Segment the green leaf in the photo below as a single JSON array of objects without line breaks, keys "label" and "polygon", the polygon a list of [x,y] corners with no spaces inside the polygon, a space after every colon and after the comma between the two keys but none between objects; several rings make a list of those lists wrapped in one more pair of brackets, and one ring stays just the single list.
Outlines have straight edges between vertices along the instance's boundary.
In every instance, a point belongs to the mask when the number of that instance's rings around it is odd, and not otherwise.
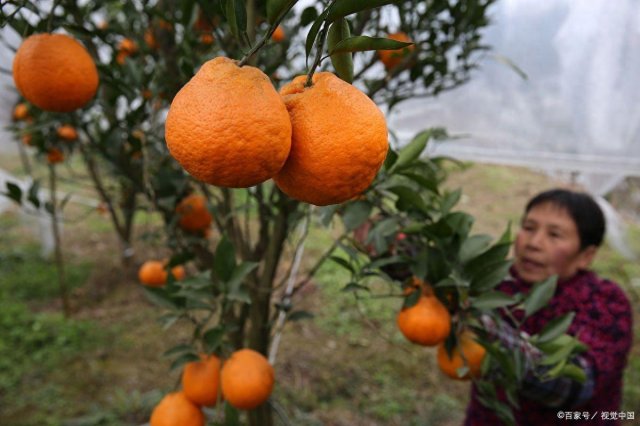
[{"label": "green leaf", "polygon": [[462,193],[461,188],[447,194],[442,201],[441,208],[442,214],[448,214],[453,207],[457,204],[461,197]]},{"label": "green leaf", "polygon": [[221,280],[225,282],[229,281],[236,267],[235,250],[228,238],[224,237],[218,244],[215,254],[213,268],[215,275]]},{"label": "green leaf", "polygon": [[170,368],[171,371],[181,368],[187,363],[200,360],[199,356],[195,353],[185,353],[173,361]]},{"label": "green leaf", "polygon": [[388,191],[398,196],[397,206],[399,210],[405,211],[411,209],[412,207],[423,213],[428,214],[429,208],[419,193],[410,187],[398,185],[387,189]]},{"label": "green leaf", "polygon": [[354,75],[354,70],[352,53],[349,51],[340,51],[336,49],[341,44],[350,38],[350,30],[348,22],[345,18],[341,18],[333,23],[329,29],[327,41],[330,58],[338,76],[343,80],[349,83],[352,83]]},{"label": "green leaf", "polygon": [[511,245],[510,243],[500,243],[493,246],[478,256],[468,261],[464,266],[464,271],[466,275],[473,278],[480,277],[485,274],[487,274],[503,261],[504,261],[509,252]]},{"label": "green leaf", "polygon": [[398,158],[393,167],[394,170],[399,169],[417,160],[426,147],[428,141],[431,137],[432,133],[431,129],[419,133],[413,138],[411,142],[401,149],[398,154]]},{"label": "green leaf", "polygon": [[192,344],[179,344],[169,349],[162,354],[163,357],[173,357],[177,355],[181,355],[187,353],[195,353],[197,352]]},{"label": "green leaf", "polygon": [[409,294],[409,295],[404,298],[404,300],[402,308],[403,309],[409,308],[417,304],[417,303],[421,296],[421,291],[414,291]]},{"label": "green leaf", "polygon": [[227,284],[229,291],[228,297],[233,300],[236,300],[248,303],[250,301],[246,293],[246,289],[241,289],[242,283],[246,277],[250,273],[259,266],[259,263],[246,261],[235,268],[232,275]]},{"label": "green leaf", "polygon": [[549,322],[538,335],[537,343],[543,343],[548,342],[553,340],[559,336],[567,332],[575,316],[575,312],[570,312],[566,314]]},{"label": "green leaf", "polygon": [[319,32],[328,14],[330,9],[327,9],[316,19],[312,26],[307,35],[305,46],[305,50],[306,58],[308,59]]},{"label": "green leaf", "polygon": [[393,149],[389,148],[387,152],[383,166],[383,169],[388,171],[392,169],[396,162],[399,157],[398,155]]},{"label": "green leaf", "polygon": [[[573,353],[577,343],[576,341],[573,341],[568,344],[560,347],[557,351],[543,358],[540,362],[541,365],[553,365],[559,363],[565,363]],[[547,374],[552,375],[549,371]]]},{"label": "green leaf", "polygon": [[497,291],[488,292],[477,297],[471,299],[471,306],[477,309],[482,310],[489,310],[497,308],[502,307],[508,306],[516,302],[517,299],[505,293]]},{"label": "green leaf", "polygon": [[315,7],[311,6],[305,8],[302,13],[300,19],[300,27],[304,27],[308,25],[316,20],[318,16],[318,13]]},{"label": "green leaf", "polygon": [[246,31],[247,19],[245,5],[243,0],[226,0],[225,14],[232,33],[239,41],[241,39],[241,35]]},{"label": "green leaf", "polygon": [[467,263],[471,259],[476,257],[485,251],[489,246],[492,240],[492,236],[480,234],[472,236],[466,239],[462,244],[459,251],[459,258],[461,263],[463,264]]},{"label": "green leaf", "polygon": [[584,383],[586,380],[586,374],[584,370],[575,364],[569,363],[562,368],[559,372],[558,376],[567,377],[579,383]]},{"label": "green leaf", "polygon": [[524,300],[525,317],[528,317],[542,308],[551,300],[555,292],[557,284],[557,276],[555,275],[546,280],[535,284]]},{"label": "green leaf", "polygon": [[369,202],[365,201],[356,201],[346,205],[345,210],[342,217],[345,227],[349,232],[357,228],[366,222],[372,210],[373,206]]},{"label": "green leaf", "polygon": [[223,340],[225,329],[221,326],[217,326],[208,330],[203,334],[202,339],[204,346],[205,352],[210,354],[213,353],[217,353],[222,344],[222,338]]},{"label": "green leaf", "polygon": [[490,271],[480,276],[474,278],[471,282],[471,290],[475,293],[481,293],[492,289],[502,282],[507,275],[512,264],[512,261],[508,260],[503,260],[492,264]]},{"label": "green leaf", "polygon": [[292,0],[267,0],[266,8],[267,16],[267,20],[269,24],[273,24],[282,13],[286,10],[288,5]]},{"label": "green leaf", "polygon": [[336,256],[330,256],[331,261],[332,260],[339,265],[348,270],[352,273],[356,273],[353,267],[348,261],[343,258]]},{"label": "green leaf", "polygon": [[14,201],[21,206],[22,202],[22,191],[20,187],[18,185],[8,181],[6,181],[6,185],[7,191],[5,194],[6,196]]},{"label": "green leaf", "polygon": [[34,181],[29,189],[28,194],[28,200],[36,209],[40,208],[41,203],[39,197],[40,182],[37,180],[35,181]]},{"label": "green leaf", "polygon": [[385,5],[397,2],[397,0],[340,0],[335,3],[335,5],[328,16],[328,20],[332,22],[342,17],[365,10],[377,8]]},{"label": "green leaf", "polygon": [[152,288],[154,287],[143,286],[143,291],[148,300],[149,300],[156,305],[163,308],[173,309],[177,309],[178,306],[175,303],[165,290],[161,288]]},{"label": "green leaf", "polygon": [[346,292],[351,292],[361,290],[369,292],[370,290],[367,286],[354,282],[350,282],[343,287],[341,291]]},{"label": "green leaf", "polygon": [[415,44],[411,42],[402,42],[391,39],[365,36],[344,37],[340,42],[335,44],[334,47],[329,46],[329,53],[330,55],[346,52],[355,52],[381,50],[397,50]]}]

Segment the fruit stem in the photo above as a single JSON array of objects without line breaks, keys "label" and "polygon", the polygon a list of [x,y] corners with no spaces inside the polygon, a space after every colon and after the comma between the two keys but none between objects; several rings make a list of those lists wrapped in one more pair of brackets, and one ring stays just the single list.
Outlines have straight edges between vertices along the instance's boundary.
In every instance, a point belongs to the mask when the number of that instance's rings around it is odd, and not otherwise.
[{"label": "fruit stem", "polygon": [[269,40],[281,21],[283,20],[286,15],[293,7],[298,0],[291,0],[288,4],[284,10],[272,24],[268,31],[245,55],[239,62],[238,65],[240,67],[246,65],[253,55],[257,53],[267,42]]},{"label": "fruit stem", "polygon": [[[307,76],[307,79],[305,83],[305,87],[312,87],[312,78],[314,73],[316,69],[319,65],[322,59],[322,55],[324,48],[325,43],[327,36],[330,22],[326,18],[323,27],[319,35],[319,43],[317,47],[316,56],[313,64]],[[330,4],[327,9],[329,11],[333,8],[337,0],[333,0]]]}]

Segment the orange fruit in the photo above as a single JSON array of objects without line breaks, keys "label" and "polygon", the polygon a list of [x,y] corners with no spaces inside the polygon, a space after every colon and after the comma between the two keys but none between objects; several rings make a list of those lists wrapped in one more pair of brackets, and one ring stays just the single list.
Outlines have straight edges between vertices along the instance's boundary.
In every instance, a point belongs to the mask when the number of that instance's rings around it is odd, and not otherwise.
[{"label": "orange fruit", "polygon": [[215,39],[213,35],[208,33],[206,34],[202,34],[200,37],[200,42],[205,45],[212,45]]},{"label": "orange fruit", "polygon": [[47,153],[47,162],[50,164],[56,164],[62,162],[64,159],[64,155],[60,149],[56,148],[51,148]]},{"label": "orange fruit", "polygon": [[223,57],[219,57],[205,63],[196,74],[177,94],[171,104],[165,124],[165,137],[170,154],[180,163],[185,170],[197,179],[213,185],[236,188],[254,186],[271,178],[280,170],[289,153],[291,142],[291,125],[285,105],[266,75],[257,68],[249,66],[239,67],[233,60]]},{"label": "orange fruit", "polygon": [[119,51],[116,56],[116,62],[120,65],[124,65],[124,64],[126,60],[129,56],[129,54],[123,51]]},{"label": "orange fruit", "polygon": [[44,110],[60,112],[68,112],[82,107],[94,97],[98,87],[99,79],[95,63],[87,51],[78,41],[64,34],[37,34],[29,37],[20,45],[13,61],[13,75],[16,86],[22,95],[31,103]]},{"label": "orange fruit", "polygon": [[78,135],[76,130],[73,126],[69,125],[63,125],[57,129],[57,133],[58,137],[66,141],[73,141],[77,139]]},{"label": "orange fruit", "polygon": [[434,346],[445,340],[451,331],[451,320],[449,312],[443,304],[434,296],[429,294],[428,288],[419,298],[417,303],[410,307],[402,309],[397,316],[397,325],[404,336],[410,341],[417,344],[425,346]]},{"label": "orange fruit", "polygon": [[[143,263],[138,272],[139,281],[143,284],[152,287],[161,287],[165,285],[167,280],[167,273],[165,269],[166,262],[155,260],[150,260]],[[183,266],[179,265],[171,269],[172,274],[176,280],[180,281],[185,278],[186,274]]]},{"label": "orange fruit", "polygon": [[158,47],[156,39],[154,33],[152,29],[146,29],[143,37],[145,42],[150,49],[155,49]]},{"label": "orange fruit", "polygon": [[207,207],[207,202],[204,196],[196,194],[191,194],[180,201],[176,209],[179,216],[179,226],[183,229],[190,232],[196,232],[201,231],[209,227],[212,221],[212,217]]},{"label": "orange fruit", "polygon": [[284,29],[281,25],[278,25],[274,31],[271,36],[271,39],[275,42],[280,42],[284,40],[285,40],[286,36]]},{"label": "orange fruit", "polygon": [[[403,61],[404,57],[410,54],[415,49],[415,44],[401,49],[393,50],[380,50],[376,52],[387,70],[391,70],[397,66]],[[387,38],[403,42],[412,42],[412,41],[405,32],[398,32],[387,35]]]},{"label": "orange fruit", "polygon": [[153,410],[150,419],[150,426],[205,426],[205,418],[201,409],[187,398],[183,392],[174,392],[166,395]]},{"label": "orange fruit", "polygon": [[385,159],[388,149],[388,139],[386,122],[383,114],[373,101],[358,89],[329,72],[314,73],[312,87],[305,87],[306,76],[298,76],[290,83],[282,87],[280,91],[290,115],[293,130],[291,152],[283,168],[274,178],[279,188],[292,198],[320,206],[344,202],[360,194],[368,188]]},{"label": "orange fruit", "polygon": [[138,47],[136,42],[128,38],[125,38],[120,41],[118,48],[119,52],[124,52],[130,55],[134,54],[138,51]]},{"label": "orange fruit", "polygon": [[[439,367],[443,373],[454,379],[462,380],[466,380],[472,377],[479,377],[481,372],[481,367],[486,351],[484,347],[475,341],[475,337],[471,332],[465,331],[458,338],[457,346],[453,348],[450,358],[443,342],[438,346],[437,357]],[[457,370],[466,365],[470,370],[462,377],[458,377]],[[463,359],[461,354],[465,355]]]},{"label": "orange fruit", "polygon": [[224,399],[235,408],[249,410],[259,406],[267,400],[272,392],[275,380],[274,375],[274,369],[263,355],[251,349],[244,349],[234,352],[224,364],[221,371],[221,382]]},{"label": "orange fruit", "polygon": [[13,119],[16,121],[24,120],[28,118],[29,117],[29,113],[27,105],[24,103],[18,103],[15,107],[13,111]]},{"label": "orange fruit", "polygon": [[184,367],[181,380],[184,394],[190,400],[197,405],[206,406],[214,406],[218,399],[220,391],[220,376],[221,362],[219,358],[214,355],[207,355],[203,354],[200,361],[189,362]]}]

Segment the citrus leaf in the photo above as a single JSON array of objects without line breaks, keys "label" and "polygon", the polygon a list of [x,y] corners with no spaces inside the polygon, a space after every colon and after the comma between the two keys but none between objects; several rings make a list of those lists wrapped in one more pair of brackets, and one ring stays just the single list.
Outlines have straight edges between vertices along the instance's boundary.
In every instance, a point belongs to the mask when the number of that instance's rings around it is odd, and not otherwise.
[{"label": "citrus leaf", "polygon": [[461,246],[459,252],[459,261],[463,264],[467,263],[471,259],[476,257],[485,251],[489,246],[491,242],[492,237],[488,235],[481,234],[472,236],[465,240]]},{"label": "citrus leaf", "polygon": [[346,292],[350,292],[359,290],[370,291],[368,287],[358,283],[355,282],[351,282],[344,286],[341,291]]},{"label": "citrus leaf", "polygon": [[331,261],[332,260],[339,265],[353,273],[355,273],[355,271],[351,264],[346,260],[340,257],[336,256],[330,256]]},{"label": "citrus leaf", "polygon": [[421,296],[421,292],[419,291],[414,291],[404,298],[404,300],[402,308],[403,309],[409,308],[417,304],[418,301]]},{"label": "citrus leaf", "polygon": [[348,51],[338,52],[333,49],[338,46],[344,41],[350,37],[350,30],[348,22],[345,18],[341,18],[333,23],[329,29],[327,41],[330,54],[330,58],[338,76],[343,80],[352,84],[354,73],[352,53]]},{"label": "citrus leaf", "polygon": [[481,295],[475,298],[471,298],[471,306],[477,309],[484,310],[488,310],[508,306],[516,302],[516,298],[505,293],[498,291],[493,291]]},{"label": "citrus leaf", "polygon": [[528,317],[546,305],[553,296],[555,292],[557,284],[557,276],[555,275],[543,281],[535,284],[524,300],[525,317]]},{"label": "citrus leaf", "polygon": [[311,6],[310,6],[306,8],[305,8],[302,13],[300,19],[300,27],[304,27],[315,21],[318,17],[318,13],[315,7]]},{"label": "citrus leaf", "polygon": [[355,201],[357,202],[350,203],[346,206],[342,219],[344,223],[346,229],[350,231],[355,229],[362,225],[368,218],[370,214],[373,207],[369,202],[365,201]]},{"label": "citrus leaf", "polygon": [[176,304],[169,296],[164,289],[160,288],[153,288],[145,286],[144,285],[143,290],[145,295],[151,302],[160,307],[172,309],[177,309],[178,306]]},{"label": "citrus leaf", "polygon": [[325,21],[330,9],[327,9],[315,20],[312,26],[307,35],[305,46],[305,50],[306,58],[308,59],[321,27]]},{"label": "citrus leaf", "polygon": [[543,343],[548,342],[553,340],[559,336],[567,332],[575,316],[575,312],[570,312],[566,314],[549,322],[538,335],[537,343]]},{"label": "citrus leaf", "polygon": [[187,344],[179,344],[169,349],[162,354],[163,357],[172,357],[177,355],[181,355],[187,353],[196,353],[196,351],[193,345]]},{"label": "citrus leaf", "polygon": [[393,167],[393,169],[401,168],[417,159],[424,150],[433,131],[430,129],[421,132],[416,135],[409,144],[408,144],[399,151],[397,159]]},{"label": "citrus leaf", "polygon": [[398,0],[342,0],[336,2],[334,7],[328,15],[328,20],[332,22],[342,17],[369,9],[373,9],[382,6],[396,2]]},{"label": "citrus leaf", "polygon": [[[287,8],[291,0],[267,0],[266,8],[267,16],[267,22],[272,25],[277,19]],[[296,3],[297,1],[292,2]]]},{"label": "citrus leaf", "polygon": [[21,205],[22,201],[22,191],[20,187],[18,185],[8,181],[6,183],[7,192],[5,194],[6,196],[14,201],[18,204]]},{"label": "citrus leaf", "polygon": [[397,50],[415,44],[410,42],[403,42],[386,38],[363,36],[355,36],[344,38],[333,47],[329,46],[329,53],[330,55],[346,52],[355,52],[381,50]]},{"label": "citrus leaf", "polygon": [[224,328],[220,326],[216,326],[208,330],[203,334],[202,339],[206,353],[214,353],[218,351],[222,344],[222,340],[225,332]]},{"label": "citrus leaf", "polygon": [[502,282],[507,275],[512,263],[510,260],[503,260],[492,265],[491,271],[472,280],[471,283],[471,288],[474,293],[481,293],[492,289]]},{"label": "citrus leaf", "polygon": [[219,242],[215,253],[213,269],[214,272],[219,279],[225,282],[230,279],[236,267],[235,251],[233,246],[229,239],[223,236],[223,239]]},{"label": "citrus leaf", "polygon": [[173,371],[182,367],[189,362],[198,361],[200,360],[199,356],[194,352],[195,353],[186,353],[180,356],[172,362],[170,369],[172,371]]}]

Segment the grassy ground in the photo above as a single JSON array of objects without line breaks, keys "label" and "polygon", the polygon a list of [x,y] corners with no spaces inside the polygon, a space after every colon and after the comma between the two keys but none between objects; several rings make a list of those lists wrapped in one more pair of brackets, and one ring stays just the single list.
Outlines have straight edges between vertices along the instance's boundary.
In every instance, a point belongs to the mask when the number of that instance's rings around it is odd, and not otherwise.
[{"label": "grassy ground", "polygon": [[[169,371],[169,361],[161,356],[166,349],[188,338],[189,327],[180,325],[166,334],[156,320],[160,312],[146,301],[135,279],[135,272],[121,270],[117,254],[118,247],[106,217],[91,212],[83,221],[67,228],[64,238],[68,274],[72,288],[73,319],[64,321],[60,314],[54,267],[40,257],[36,238],[28,231],[34,224],[22,222],[16,212],[0,215],[0,424],[20,426],[42,425],[105,426],[144,424],[154,404],[176,385],[177,373]],[[394,322],[400,299],[358,298],[341,290],[347,280],[342,269],[327,262],[315,279],[296,299],[296,308],[312,312],[316,318],[292,323],[286,327],[275,367],[278,381],[273,397],[293,425],[390,425],[453,426],[461,423],[468,397],[468,384],[444,379],[437,369],[433,350],[408,344],[398,333]],[[465,194],[459,207],[477,216],[474,231],[499,236],[509,220],[518,222],[524,202],[537,191],[554,183],[544,176],[520,168],[475,166],[454,173],[448,185],[463,188]],[[595,269],[623,284],[635,305],[639,306],[638,290],[630,284],[640,276],[640,268],[605,246]],[[640,334],[636,326],[636,340],[626,374],[624,410],[640,413]],[[307,248],[307,264],[330,243],[330,232],[317,228],[312,231]],[[138,259],[162,252],[143,241],[137,242]],[[153,229],[154,218],[140,216],[138,235]],[[640,237],[637,224],[631,231]]]}]

